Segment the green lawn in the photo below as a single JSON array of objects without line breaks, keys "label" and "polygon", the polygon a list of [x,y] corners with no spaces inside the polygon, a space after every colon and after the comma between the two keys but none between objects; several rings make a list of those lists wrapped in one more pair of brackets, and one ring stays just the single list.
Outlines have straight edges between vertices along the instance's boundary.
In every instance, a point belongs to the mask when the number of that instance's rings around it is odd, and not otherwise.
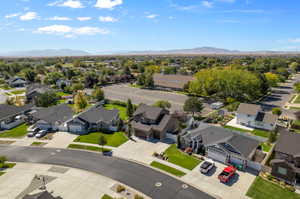
[{"label": "green lawn", "polygon": [[250,133],[254,135],[266,138],[270,137],[269,136],[269,132],[264,130],[255,129],[252,131],[247,130],[234,127],[229,126],[225,126],[223,127],[231,130],[236,131],[237,131],[245,133]]},{"label": "green lawn", "polygon": [[16,95],[23,94],[24,94],[26,90],[15,90],[13,91],[9,92]]},{"label": "green lawn", "polygon": [[110,196],[105,194],[101,199],[114,199]]},{"label": "green lawn", "polygon": [[261,144],[263,151],[268,152],[269,152],[272,146],[273,145],[267,142]]},{"label": "green lawn", "polygon": [[56,95],[60,97],[68,96],[71,95],[71,94],[63,92],[56,92]]},{"label": "green lawn", "polygon": [[30,145],[33,146],[42,146],[46,144],[45,142],[34,142]]},{"label": "green lawn", "polygon": [[0,168],[5,168],[3,169],[12,168],[17,164],[15,163],[3,163],[5,164],[0,164]]},{"label": "green lawn", "polygon": [[272,183],[265,180],[260,177],[257,177],[254,182],[251,186],[246,195],[254,199],[300,199],[300,195],[289,191],[284,189],[278,185]]},{"label": "green lawn", "polygon": [[178,149],[177,148],[175,144],[173,144],[165,151],[165,155],[168,157],[168,161],[172,163],[187,169],[191,170],[195,168],[201,161],[201,160],[195,158],[183,152]]},{"label": "green lawn", "polygon": [[67,147],[73,149],[79,149],[93,151],[102,152],[102,151],[104,152],[108,152],[112,150],[110,149],[100,147],[90,146],[75,144],[71,144]]},{"label": "green lawn", "polygon": [[294,101],[293,103],[298,104],[300,103],[300,95],[297,95],[297,96]]},{"label": "green lawn", "polygon": [[181,177],[185,175],[186,173],[183,172],[174,168],[168,166],[155,161],[153,161],[150,165],[153,167],[160,169],[176,176]]},{"label": "green lawn", "polygon": [[300,110],[300,107],[289,107],[289,109],[296,110]]},{"label": "green lawn", "polygon": [[0,133],[0,138],[4,138],[8,137],[13,138],[17,138],[25,136],[27,134],[27,130],[28,126],[29,125],[23,124],[19,126],[10,130],[8,130],[2,133]]},{"label": "green lawn", "polygon": [[128,141],[128,138],[126,137],[124,132],[116,132],[111,134],[107,134],[100,132],[96,132],[94,133],[90,133],[86,135],[82,135],[77,137],[74,141],[77,142],[90,143],[94,144],[98,144],[99,137],[102,135],[106,138],[107,142],[107,146],[117,147]]},{"label": "green lawn", "polygon": [[106,104],[105,107],[107,110],[118,109],[119,111],[120,118],[123,120],[127,120],[128,118],[126,111],[126,107],[118,105],[110,104]]},{"label": "green lawn", "polygon": [[0,172],[0,176],[1,176],[6,173],[4,172]]}]

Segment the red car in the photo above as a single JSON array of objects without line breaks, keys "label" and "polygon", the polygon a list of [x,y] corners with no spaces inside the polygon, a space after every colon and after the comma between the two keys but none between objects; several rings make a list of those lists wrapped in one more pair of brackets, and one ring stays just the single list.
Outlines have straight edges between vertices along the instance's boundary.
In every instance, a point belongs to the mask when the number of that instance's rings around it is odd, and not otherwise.
[{"label": "red car", "polygon": [[219,174],[218,178],[220,181],[220,182],[224,183],[228,183],[230,180],[235,174],[237,170],[234,166],[229,166],[227,167],[223,170],[221,174]]}]

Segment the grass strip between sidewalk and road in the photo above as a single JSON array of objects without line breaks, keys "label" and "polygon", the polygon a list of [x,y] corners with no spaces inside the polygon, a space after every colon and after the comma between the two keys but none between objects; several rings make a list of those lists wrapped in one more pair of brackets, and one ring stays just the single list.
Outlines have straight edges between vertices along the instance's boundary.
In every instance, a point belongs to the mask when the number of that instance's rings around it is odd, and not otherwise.
[{"label": "grass strip between sidewalk and road", "polygon": [[180,177],[185,176],[183,175],[187,174],[179,170],[166,165],[160,163],[155,161],[153,161],[150,165],[153,167],[160,169],[166,172],[174,175]]},{"label": "grass strip between sidewalk and road", "polygon": [[99,147],[91,146],[83,145],[75,144],[71,144],[67,147],[73,149],[78,149],[91,151],[104,152],[109,152],[112,150],[110,149]]},{"label": "grass strip between sidewalk and road", "polygon": [[115,199],[110,196],[106,194],[100,199]]}]

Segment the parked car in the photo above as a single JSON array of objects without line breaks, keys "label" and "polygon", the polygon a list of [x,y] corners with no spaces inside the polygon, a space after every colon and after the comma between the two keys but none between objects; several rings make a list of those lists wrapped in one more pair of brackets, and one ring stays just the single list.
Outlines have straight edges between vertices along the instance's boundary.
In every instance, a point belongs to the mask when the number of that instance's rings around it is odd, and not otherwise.
[{"label": "parked car", "polygon": [[225,168],[221,173],[222,174],[219,174],[218,178],[220,181],[220,182],[224,183],[228,183],[232,177],[234,177],[235,174],[237,169],[233,166],[229,166]]},{"label": "parked car", "polygon": [[47,131],[45,130],[41,130],[34,136],[37,138],[41,138],[47,134]]},{"label": "parked car", "polygon": [[205,160],[201,165],[200,168],[200,172],[204,174],[210,173],[209,172],[210,170],[214,168],[215,164],[215,162],[213,160],[209,159]]},{"label": "parked car", "polygon": [[41,130],[38,128],[34,128],[26,135],[29,137],[33,137]]}]

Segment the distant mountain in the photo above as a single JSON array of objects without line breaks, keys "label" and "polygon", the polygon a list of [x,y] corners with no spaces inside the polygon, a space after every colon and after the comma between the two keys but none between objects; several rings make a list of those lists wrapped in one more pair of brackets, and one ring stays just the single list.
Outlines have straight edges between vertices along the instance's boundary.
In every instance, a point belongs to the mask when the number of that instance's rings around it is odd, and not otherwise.
[{"label": "distant mountain", "polygon": [[45,50],[40,50],[22,51],[9,52],[5,53],[0,53],[0,56],[11,57],[48,57],[67,56],[85,56],[92,55],[89,53],[84,51],[68,49],[47,49]]},{"label": "distant mountain", "polygon": [[249,54],[267,55],[274,54],[299,54],[300,52],[298,51],[249,51],[245,51],[231,50],[219,48],[209,47],[198,47],[200,48],[184,49],[165,50],[159,51],[133,51],[125,53],[121,53],[123,54],[134,55],[159,55],[157,54],[165,55],[169,55],[176,54],[181,55],[179,54],[185,55],[190,54],[209,55],[217,54],[222,55],[220,54],[229,55]]}]

